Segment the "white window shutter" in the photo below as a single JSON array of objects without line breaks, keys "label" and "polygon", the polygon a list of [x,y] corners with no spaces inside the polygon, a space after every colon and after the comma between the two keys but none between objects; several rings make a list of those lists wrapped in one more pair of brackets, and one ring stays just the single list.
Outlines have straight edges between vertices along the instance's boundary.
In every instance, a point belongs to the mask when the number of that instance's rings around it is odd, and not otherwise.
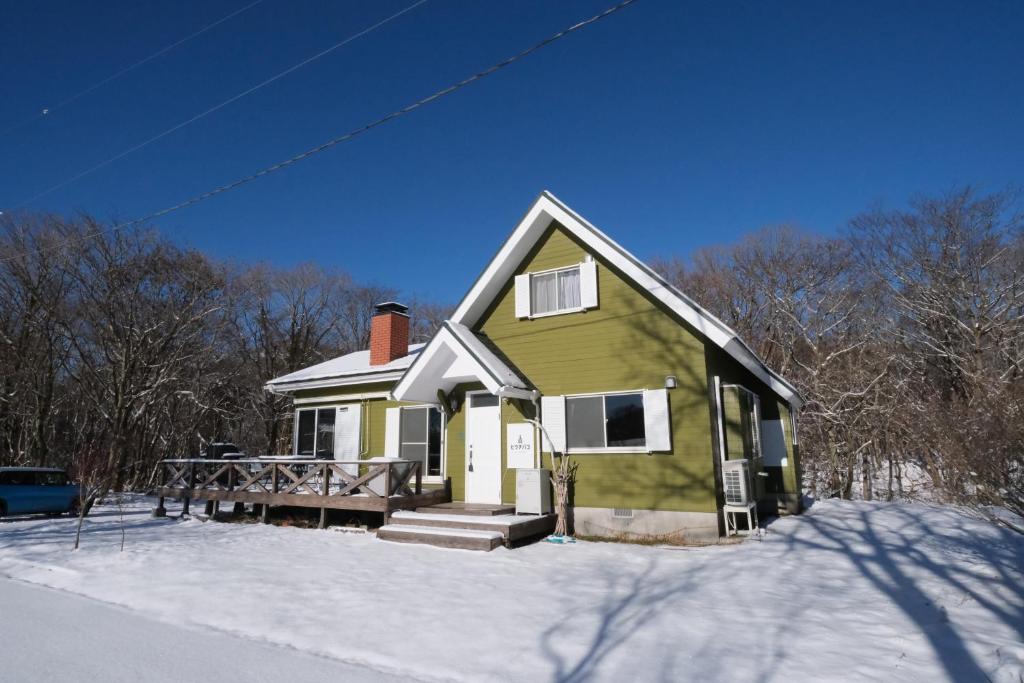
[{"label": "white window shutter", "polygon": [[566,443],[565,396],[542,396],[541,401],[542,423],[544,428],[542,432],[543,452],[552,452],[552,447],[556,453],[565,453]]},{"label": "white window shutter", "polygon": [[[342,461],[352,461],[359,460],[361,449],[361,404],[351,404],[337,409],[335,422],[334,459]],[[358,465],[351,465],[347,464],[342,466],[344,470],[352,474],[358,474]]]},{"label": "white window shutter", "polygon": [[645,390],[643,394],[646,447],[648,451],[671,451],[671,426],[669,416],[669,407],[667,390],[663,389]]},{"label": "white window shutter", "polygon": [[398,458],[400,454],[400,408],[396,407],[386,409],[384,457]]},{"label": "white window shutter", "polygon": [[517,318],[528,318],[531,314],[531,305],[530,274],[522,274],[516,276],[514,280],[515,298],[515,309]]},{"label": "white window shutter", "polygon": [[586,309],[598,307],[598,291],[596,262],[589,260],[580,264],[580,284],[581,306]]}]

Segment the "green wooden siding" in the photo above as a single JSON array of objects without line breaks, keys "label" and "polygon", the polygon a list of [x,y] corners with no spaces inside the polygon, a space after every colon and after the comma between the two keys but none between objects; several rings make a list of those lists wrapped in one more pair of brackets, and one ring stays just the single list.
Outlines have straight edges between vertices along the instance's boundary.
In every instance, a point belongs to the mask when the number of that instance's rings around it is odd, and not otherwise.
[{"label": "green wooden siding", "polygon": [[[583,312],[521,321],[515,317],[513,282],[511,278],[476,328],[509,359],[514,367],[546,396],[662,388],[667,374],[678,377],[678,388],[669,391],[673,452],[650,454],[593,454],[572,456],[580,463],[573,502],[579,506],[714,512],[716,508],[714,466],[711,456],[711,424],[703,343],[697,334],[639,288],[631,284],[608,263],[597,257],[599,307]],[[560,227],[552,226],[516,270],[517,274],[576,264],[583,260],[588,250]],[[514,482],[509,474],[503,484],[504,496],[512,496]]]},{"label": "green wooden siding", "polygon": [[[717,374],[723,384],[740,384],[760,396],[764,419],[784,419],[788,462],[777,477],[786,493],[799,492],[799,450],[792,445],[788,408],[772,391],[738,363],[595,254],[597,264],[599,307],[584,312],[521,320],[515,317],[514,281],[511,277],[474,329],[502,354],[516,371],[546,395],[567,395],[662,388],[668,374],[677,377],[677,388],[669,391],[672,452],[651,454],[622,453],[573,455],[579,466],[573,501],[576,506],[679,511],[714,512],[718,506],[712,431],[715,406],[709,391],[709,378]],[[517,268],[516,274],[574,265],[588,256],[585,246],[554,223]],[[484,387],[469,383],[452,391],[460,409],[446,420],[445,436],[445,475],[450,478],[453,500],[465,499],[465,392]],[[363,450],[367,457],[384,454],[385,409],[404,404],[380,398],[363,400],[364,437]],[[534,415],[530,402],[502,400],[501,409],[502,500],[510,504],[515,500],[515,472],[506,468],[506,425]],[[726,447],[730,457],[744,457],[743,420],[735,391],[724,396]],[[296,398],[324,398],[324,403],[311,403],[301,408],[346,403],[344,396],[392,389],[392,382],[296,392]],[[544,455],[544,466],[551,467],[550,455]]]},{"label": "green wooden siding", "polygon": [[[781,500],[785,497],[798,501],[801,491],[800,485],[801,479],[798,447],[794,447],[792,440],[792,425],[788,404],[780,400],[772,390],[720,348],[707,343],[707,376],[719,375],[722,385],[737,384],[756,394],[760,399],[762,420],[782,420],[786,445],[787,463],[784,467],[763,467],[769,475],[767,486],[759,480],[754,481],[759,492],[763,491],[765,495]],[[730,416],[738,413],[738,405],[733,409],[730,402],[736,392],[723,387],[723,410],[725,414],[726,450],[729,458],[746,456],[735,452],[737,440],[736,431],[743,429],[737,419]]]}]

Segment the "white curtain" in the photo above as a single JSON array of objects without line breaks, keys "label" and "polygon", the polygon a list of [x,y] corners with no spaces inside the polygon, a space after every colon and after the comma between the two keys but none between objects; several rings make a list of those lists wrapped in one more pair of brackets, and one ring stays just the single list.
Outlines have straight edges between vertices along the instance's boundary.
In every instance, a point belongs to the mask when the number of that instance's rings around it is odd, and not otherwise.
[{"label": "white curtain", "polygon": [[537,314],[550,312],[558,309],[556,273],[550,273],[548,274],[536,275],[532,276],[532,313]]},{"label": "white curtain", "polygon": [[580,273],[579,269],[573,269],[558,273],[559,301],[559,308],[564,309],[568,309],[579,308],[581,304],[580,287]]}]

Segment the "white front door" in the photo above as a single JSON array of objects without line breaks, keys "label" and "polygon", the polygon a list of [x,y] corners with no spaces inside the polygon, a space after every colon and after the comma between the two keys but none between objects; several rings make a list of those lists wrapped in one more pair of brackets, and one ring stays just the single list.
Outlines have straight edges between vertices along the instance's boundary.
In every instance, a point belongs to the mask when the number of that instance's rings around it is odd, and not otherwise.
[{"label": "white front door", "polygon": [[[361,407],[358,403],[337,407],[335,430],[334,459],[344,461],[355,461],[359,459],[361,451]],[[341,468],[350,474],[358,475],[359,469],[358,464],[344,464]]]},{"label": "white front door", "polygon": [[501,504],[501,440],[500,399],[488,393],[468,393],[466,415],[465,503]]}]

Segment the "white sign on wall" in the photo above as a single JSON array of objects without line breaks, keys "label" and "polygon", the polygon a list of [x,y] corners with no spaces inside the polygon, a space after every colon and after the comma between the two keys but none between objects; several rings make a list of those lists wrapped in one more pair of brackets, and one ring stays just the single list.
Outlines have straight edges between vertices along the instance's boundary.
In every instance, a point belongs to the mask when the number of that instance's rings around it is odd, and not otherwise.
[{"label": "white sign on wall", "polygon": [[507,436],[506,444],[507,450],[507,467],[511,469],[522,468],[532,468],[536,467],[535,460],[534,427],[527,423],[512,423],[507,425]]}]

